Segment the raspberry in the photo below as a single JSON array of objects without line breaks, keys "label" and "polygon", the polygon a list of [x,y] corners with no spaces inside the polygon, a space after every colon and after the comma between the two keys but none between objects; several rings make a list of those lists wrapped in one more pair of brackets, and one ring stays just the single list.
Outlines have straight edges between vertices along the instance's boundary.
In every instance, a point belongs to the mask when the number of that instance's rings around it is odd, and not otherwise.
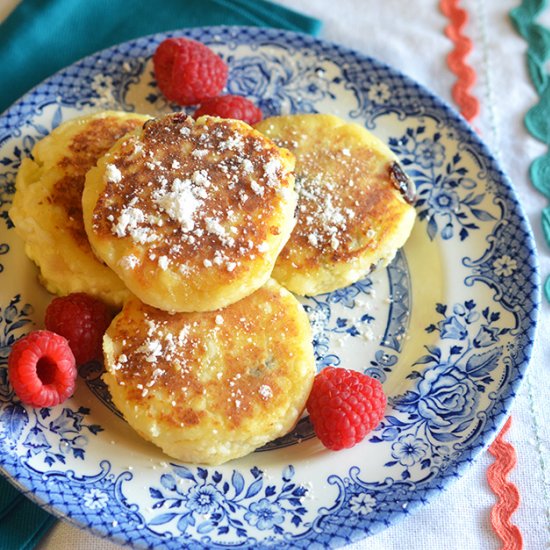
[{"label": "raspberry", "polygon": [[195,105],[208,98],[218,95],[226,85],[228,73],[228,68],[221,58],[205,45],[196,41],[184,38],[169,38],[160,43],[153,57],[154,70],[158,86],[167,99],[180,105]]},{"label": "raspberry", "polygon": [[8,358],[8,376],[14,390],[22,402],[37,407],[49,407],[54,406],[64,401],[74,393],[77,372],[74,356],[66,339],[52,332],[44,330],[39,330],[30,333],[15,343]]},{"label": "raspberry", "polygon": [[257,107],[249,100],[243,97],[235,95],[223,95],[225,96],[214,97],[203,102],[193,115],[196,118],[203,115],[217,116],[223,118],[239,119],[251,125],[258,123],[263,117],[261,110]]},{"label": "raspberry", "polygon": [[99,300],[84,293],[74,293],[67,296],[56,298],[51,302],[46,310],[45,319],[46,328],[66,338],[75,357],[78,366],[95,359],[100,361],[102,357],[102,338],[112,319],[111,313],[107,306]]},{"label": "raspberry", "polygon": [[351,447],[365,438],[368,433],[377,426],[383,417],[387,401],[380,382],[362,373],[342,368],[327,367],[316,375],[310,395],[307,402],[307,409],[316,434],[326,447],[333,450],[338,450]]}]

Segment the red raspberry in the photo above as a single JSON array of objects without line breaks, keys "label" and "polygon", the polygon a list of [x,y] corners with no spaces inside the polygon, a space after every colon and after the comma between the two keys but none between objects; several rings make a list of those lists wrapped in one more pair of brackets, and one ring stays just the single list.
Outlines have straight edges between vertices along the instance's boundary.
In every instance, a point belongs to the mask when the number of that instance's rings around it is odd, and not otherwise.
[{"label": "red raspberry", "polygon": [[310,395],[307,402],[307,409],[316,434],[326,447],[333,450],[338,450],[351,447],[365,438],[367,434],[377,426],[383,417],[387,401],[380,382],[366,375],[359,372],[341,368],[327,367],[316,375]]},{"label": "red raspberry", "polygon": [[112,319],[111,311],[102,301],[84,293],[74,293],[64,297],[55,298],[48,306],[45,316],[45,324],[47,329],[61,335],[66,338],[76,359],[77,366],[95,359],[100,361],[102,357],[102,342],[103,336]]},{"label": "red raspberry", "polygon": [[228,73],[228,68],[221,58],[208,47],[196,41],[184,38],[169,38],[160,43],[153,57],[154,70],[158,86],[167,99],[181,105],[195,105],[208,98],[218,95],[226,85]]},{"label": "red raspberry", "polygon": [[77,372],[74,356],[66,339],[59,335],[45,330],[39,330],[30,333],[15,343],[8,358],[8,377],[15,392],[22,402],[35,407],[49,407],[54,406],[64,401],[74,393]]},{"label": "red raspberry", "polygon": [[194,118],[205,115],[217,116],[223,118],[239,119],[251,125],[258,123],[263,118],[262,111],[249,100],[243,97],[234,95],[225,95],[206,100],[201,105],[194,113]]}]

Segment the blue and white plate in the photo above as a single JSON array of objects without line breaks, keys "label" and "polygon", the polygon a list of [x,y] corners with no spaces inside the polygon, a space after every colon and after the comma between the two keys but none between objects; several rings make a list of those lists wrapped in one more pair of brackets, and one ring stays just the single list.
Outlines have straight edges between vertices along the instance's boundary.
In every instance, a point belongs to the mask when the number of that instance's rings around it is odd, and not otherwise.
[{"label": "blue and white plate", "polygon": [[90,56],[46,80],[0,117],[0,460],[3,473],[44,508],[100,535],[138,547],[165,548],[271,547],[306,548],[343,545],[381,530],[439,492],[462,473],[491,440],[504,421],[530,358],[537,313],[539,284],[533,242],[528,225],[510,183],[482,143],[460,117],[420,86],[383,64],[355,52],[309,37],[277,30],[216,27],[176,32],[209,44],[230,66],[228,91],[254,99],[266,116],[298,112],[328,112],[353,120],[388,142],[416,183],[418,220],[411,239],[389,267],[345,289],[303,301],[312,322],[318,369],[329,364],[361,370],[381,380],[390,399],[383,422],[361,445],[336,453],[323,449],[304,418],[293,433],[242,459],[215,468],[176,463],[136,435],[112,408],[96,364],[82,371],[75,397],[55,409],[27,409],[14,396],[6,380],[7,355],[14,340],[42,323],[44,309],[51,297],[37,283],[35,267],[26,258],[8,217],[17,169],[34,144],[62,121],[84,113],[110,108],[156,114],[174,110],[159,93],[152,74],[151,55],[166,34],[138,39]]}]

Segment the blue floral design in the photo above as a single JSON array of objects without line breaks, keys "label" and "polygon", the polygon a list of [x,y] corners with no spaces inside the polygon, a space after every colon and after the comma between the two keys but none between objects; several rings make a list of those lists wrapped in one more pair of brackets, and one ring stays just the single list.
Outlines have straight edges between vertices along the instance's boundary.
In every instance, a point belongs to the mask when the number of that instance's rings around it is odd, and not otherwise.
[{"label": "blue floral design", "polygon": [[352,511],[356,514],[361,515],[366,515],[372,512],[376,505],[376,498],[372,494],[365,492],[356,494],[349,499],[349,506]]},{"label": "blue floral design", "polygon": [[205,486],[191,488],[187,496],[187,506],[189,510],[195,511],[201,514],[204,514],[212,512],[219,508],[223,500],[223,495],[212,485],[203,485]]},{"label": "blue floral design", "polygon": [[[0,256],[4,255],[8,253],[10,249],[9,245],[6,243],[0,243]],[[0,274],[4,269],[4,267],[2,263],[0,263]]]},{"label": "blue floral design", "polygon": [[[10,154],[0,158],[0,167],[4,167],[0,172],[0,218],[4,220],[5,225],[7,229],[13,228],[13,223],[10,218],[8,212],[12,202],[12,198],[15,192],[15,185],[17,172],[21,164],[22,160],[28,157],[32,157],[31,152],[36,142],[50,133],[62,120],[62,108],[58,106],[53,112],[49,129],[43,125],[35,122],[29,124],[28,132],[23,136],[20,145],[15,145]],[[0,254],[4,254],[8,249],[5,243],[0,246]],[[0,273],[3,267],[0,264]]]},{"label": "blue floral design", "polygon": [[108,505],[109,500],[109,496],[107,492],[100,490],[96,488],[92,488],[83,495],[83,498],[85,506],[93,510],[100,510],[104,508]]},{"label": "blue floral design", "polygon": [[413,151],[417,164],[425,169],[429,169],[441,167],[445,160],[445,147],[435,139],[439,139],[439,135],[436,134],[434,140],[427,138],[417,142]]},{"label": "blue floral design", "polygon": [[[11,300],[8,305],[4,309],[0,308],[0,325],[1,329],[0,338],[0,366],[7,365],[7,359],[12,346],[15,342],[22,334],[23,329],[33,322],[31,316],[33,313],[33,307],[29,304],[21,304],[21,295],[17,294]],[[5,373],[5,369],[0,369],[0,372]],[[2,248],[0,245],[0,253]]]},{"label": "blue floral design", "polygon": [[421,460],[425,457],[429,448],[428,444],[423,440],[417,437],[413,434],[408,434],[398,438],[396,442],[392,444],[392,457],[398,460],[399,464],[406,467],[410,467]]},{"label": "blue floral design", "polygon": [[355,309],[356,299],[361,295],[369,295],[372,289],[372,282],[368,277],[349,286],[330,293],[304,299],[303,306],[310,319],[313,335],[314,352],[318,371],[327,366],[338,366],[342,359],[336,354],[331,352],[330,338],[334,336],[358,337],[375,318],[368,313],[364,313],[358,318],[353,318],[351,312]]},{"label": "blue floral design", "polygon": [[511,329],[498,325],[500,312],[491,312],[488,307],[479,312],[473,299],[456,305],[451,309],[443,304],[437,304],[435,310],[442,319],[427,326],[426,333],[438,332],[442,343],[450,342],[448,348],[436,346],[426,346],[428,353],[417,360],[415,365],[426,365],[423,371],[413,370],[407,377],[415,382],[415,387],[388,400],[395,410],[407,415],[403,417],[388,415],[378,428],[379,434],[370,437],[372,442],[392,441],[392,460],[386,463],[387,467],[402,465],[401,478],[408,479],[411,475],[409,468],[418,463],[423,470],[438,461],[442,463],[448,459],[449,451],[445,444],[466,439],[477,421],[476,417],[485,388],[494,382],[491,374],[502,360],[503,350],[500,340]]},{"label": "blue floral design", "polygon": [[[89,409],[80,406],[75,412],[71,408],[64,407],[59,415],[53,416],[52,409],[46,408],[38,410],[32,409],[32,425],[23,443],[28,458],[42,455],[43,462],[50,466],[57,462],[65,465],[69,457],[84,460],[86,447],[88,443],[88,436],[83,434],[84,430],[91,434],[96,435],[104,429],[98,425],[93,424],[89,425],[84,422],[85,417],[90,413]],[[19,406],[21,414],[27,414],[23,408]],[[51,444],[49,439],[56,442]]]},{"label": "blue floral design", "polygon": [[277,502],[273,502],[264,497],[258,501],[251,504],[248,512],[245,513],[244,518],[249,524],[255,526],[261,530],[268,530],[280,525],[284,522],[285,518],[284,510]]},{"label": "blue floral design", "polygon": [[383,82],[377,82],[370,85],[367,92],[367,97],[372,103],[383,105],[388,103],[391,98],[391,92],[390,88],[387,83]]},{"label": "blue floral design", "polygon": [[259,53],[255,55],[243,56],[228,56],[227,61],[229,68],[228,93],[242,95],[251,99],[259,106],[265,116],[269,116],[295,112],[308,113],[317,112],[315,104],[327,98],[334,99],[335,95],[331,88],[340,82],[339,77],[327,77],[325,69],[321,66],[312,66],[309,62],[303,63],[298,55],[290,60],[283,52],[282,55]]},{"label": "blue floral design", "polygon": [[[281,525],[289,519],[291,524],[297,527],[303,523],[302,516],[307,512],[301,502],[308,492],[306,488],[293,482],[294,472],[293,466],[289,466],[283,471],[282,485],[267,484],[262,471],[255,467],[250,470],[250,484],[239,471],[233,470],[229,481],[217,470],[208,470],[198,467],[195,472],[184,466],[172,465],[173,473],[161,475],[161,487],[150,487],[150,495],[154,501],[153,510],[165,510],[148,523],[154,526],[168,526],[174,523],[180,532],[186,533],[192,529],[201,534],[215,532],[222,537],[232,530],[242,539],[248,536],[247,525],[255,527],[261,531],[271,531],[278,534],[284,533]],[[197,513],[202,517],[199,524]]]},{"label": "blue floral design", "polygon": [[389,353],[384,350],[377,350],[375,354],[375,359],[370,361],[370,365],[364,373],[382,382],[386,381],[387,373],[391,372],[393,367],[397,364],[398,359],[397,355]]},{"label": "blue floral design", "polygon": [[[4,222],[6,228],[10,229],[13,225],[8,214],[9,207],[12,201],[12,197],[15,192],[15,184],[16,172],[7,171],[0,174],[0,217]],[[17,148],[18,151],[21,151]]]},{"label": "blue floral design", "polygon": [[[438,364],[425,370],[421,377],[417,387],[418,397],[408,396],[416,406],[419,415],[431,431],[451,426],[458,422],[471,420],[475,414],[479,400],[476,384],[468,377],[466,372],[456,368],[454,364]],[[395,399],[396,410],[405,410],[410,406],[411,401]],[[496,353],[490,359],[497,358]]]},{"label": "blue floral design", "polygon": [[[303,304],[311,322],[315,355],[318,371],[327,366],[338,366],[342,361],[331,345],[331,339],[352,338],[365,337],[369,339],[373,336],[369,328],[376,318],[358,305],[358,300],[371,296],[373,292],[373,282],[369,276],[347,287],[322,295],[305,298]],[[398,358],[396,354],[388,353],[387,348],[400,352],[403,338],[408,328],[410,308],[410,278],[408,265],[403,252],[399,251],[387,269],[390,291],[392,298],[389,305],[388,320],[381,344],[384,348],[375,352],[375,361],[371,360],[369,366],[365,366],[364,372],[383,382],[388,374],[397,363]],[[357,317],[357,311],[363,312]]]},{"label": "blue floral design", "polygon": [[[317,112],[315,104],[327,98],[335,98],[332,88],[340,82],[340,77],[327,77],[325,69],[321,65],[312,67],[309,63],[302,63],[299,58],[293,58],[290,63],[285,51],[282,55],[259,53],[252,55],[227,55],[225,60],[229,68],[229,77],[226,90],[230,94],[241,95],[253,100],[266,116],[295,112],[308,113]],[[169,103],[159,91],[153,73],[149,73],[147,85],[152,90],[145,99],[159,111],[174,110],[181,107]]]},{"label": "blue floral design", "polygon": [[465,240],[473,230],[480,229],[479,222],[493,222],[497,219],[487,208],[486,192],[474,193],[478,183],[468,176],[469,172],[464,163],[463,157],[458,151],[447,159],[446,147],[442,142],[442,134],[436,131],[431,137],[426,137],[426,126],[418,126],[414,128],[408,128],[402,137],[389,139],[390,147],[398,156],[415,182],[417,190],[416,206],[419,219],[427,221],[427,232],[432,241],[438,234],[444,240],[454,239],[457,235],[461,241]]},{"label": "blue floral design", "polygon": [[[0,442],[9,448],[13,448],[21,439],[27,458],[40,456],[49,467],[56,462],[65,464],[68,456],[84,460],[86,446],[88,442],[87,436],[82,433],[84,429],[95,435],[104,429],[98,425],[89,425],[83,420],[90,410],[81,406],[76,412],[66,407],[55,417],[54,413],[55,409],[44,408],[40,409],[30,409],[30,416],[26,408],[18,402],[13,400],[14,394],[8,381],[6,368],[9,352],[15,342],[32,323],[33,307],[29,304],[21,304],[21,295],[17,294],[4,309],[0,309],[0,324],[2,331],[0,338],[0,366],[5,365],[0,371],[0,394],[2,398],[9,401],[0,412]],[[56,443],[50,443],[51,439]]]},{"label": "blue floral design", "polygon": [[[277,63],[273,63],[273,68],[267,65],[265,56],[259,55],[242,57],[230,56],[226,61],[231,64],[231,77],[228,91],[235,94],[266,99],[271,81],[276,86],[286,81],[290,80],[292,73],[288,68],[284,67]],[[274,61],[271,56],[267,61]]]}]

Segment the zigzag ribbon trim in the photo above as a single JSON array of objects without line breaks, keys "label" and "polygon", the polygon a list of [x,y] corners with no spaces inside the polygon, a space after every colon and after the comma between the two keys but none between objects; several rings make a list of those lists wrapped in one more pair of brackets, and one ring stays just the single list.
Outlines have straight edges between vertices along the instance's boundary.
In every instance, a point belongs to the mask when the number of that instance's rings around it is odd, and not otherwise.
[{"label": "zigzag ribbon trim", "polygon": [[[539,96],[539,102],[527,112],[524,119],[526,127],[533,137],[550,147],[550,76],[546,69],[547,63],[550,59],[550,30],[535,22],[537,17],[547,6],[547,0],[523,0],[520,6],[510,11],[510,17],[517,31],[528,42],[527,63],[531,80]],[[533,186],[550,201],[550,149],[545,154],[534,160],[530,168],[530,178]],[[542,210],[542,228],[546,242],[550,247],[550,204]],[[550,277],[547,277],[544,289],[546,298],[550,303]]]},{"label": "zigzag ribbon trim", "polygon": [[519,505],[520,497],[517,487],[506,478],[516,465],[517,459],[514,447],[503,439],[511,424],[511,416],[506,423],[498,436],[488,449],[495,458],[495,462],[488,468],[487,477],[490,486],[494,493],[498,496],[499,500],[491,510],[491,522],[496,533],[503,542],[502,550],[520,550],[524,544],[519,528],[511,523],[510,518]]},{"label": "zigzag ribbon trim", "polygon": [[[507,475],[515,466],[517,459],[514,447],[509,443],[505,442],[503,438],[511,423],[511,416],[488,450],[495,458],[495,462],[488,468],[487,477],[489,485],[499,500],[493,507],[491,511],[491,523],[495,532],[504,543],[502,550],[520,550],[523,546],[523,541],[521,533],[517,526],[512,524],[510,518],[519,505],[520,499],[519,491],[515,485],[507,480]],[[479,114],[480,105],[478,99],[469,92],[476,80],[476,71],[466,63],[465,57],[472,51],[472,41],[462,32],[469,19],[467,11],[459,7],[459,0],[440,0],[440,8],[443,13],[451,22],[445,29],[446,36],[454,43],[454,49],[447,57],[447,63],[450,69],[458,78],[452,90],[452,96],[459,107],[464,118],[470,122]]]},{"label": "zigzag ribbon trim", "polygon": [[465,10],[458,7],[459,0],[440,0],[440,8],[443,14],[449,19],[450,23],[445,29],[445,34],[454,43],[454,49],[447,55],[447,63],[451,71],[457,76],[457,80],[453,86],[452,91],[452,96],[459,108],[461,113],[466,120],[470,121],[478,115],[480,107],[478,99],[470,93],[470,90],[475,83],[477,74],[474,69],[466,63],[466,58],[472,49],[472,43],[470,39],[461,32],[468,21],[468,14]]}]

